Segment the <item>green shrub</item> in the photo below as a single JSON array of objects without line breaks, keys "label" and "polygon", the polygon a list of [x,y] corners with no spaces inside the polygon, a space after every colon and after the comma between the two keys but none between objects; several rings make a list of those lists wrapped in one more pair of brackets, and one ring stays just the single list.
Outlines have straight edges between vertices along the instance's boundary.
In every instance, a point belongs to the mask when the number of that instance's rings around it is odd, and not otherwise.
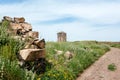
[{"label": "green shrub", "polygon": [[18,51],[24,47],[24,42],[22,41],[16,40],[12,38],[11,39],[11,35],[7,33],[7,31],[9,27],[9,22],[7,21],[2,21],[4,22],[0,23],[0,79],[5,80],[35,80],[36,78],[35,79],[36,75],[33,73],[31,72],[33,71],[29,71],[21,69],[20,68],[18,65],[17,60],[16,62],[17,57],[16,59],[16,53],[17,55]]},{"label": "green shrub", "polygon": [[16,40],[14,39],[9,39],[9,42],[1,46],[0,47],[0,55],[10,60],[16,60],[16,54],[17,54],[19,50],[23,48],[24,43]]},{"label": "green shrub", "polygon": [[16,55],[20,49],[22,49],[24,45],[24,42],[16,40],[12,38],[11,37],[7,32],[7,29],[9,25],[9,22],[7,21],[3,21],[0,26],[0,56],[2,56],[10,60],[15,60],[16,59]]},{"label": "green shrub", "polygon": [[4,45],[9,42],[9,37],[7,31],[8,22],[7,21],[3,21],[5,22],[1,23],[0,28],[0,46]]},{"label": "green shrub", "polygon": [[10,60],[0,57],[0,79],[5,80],[32,80],[36,79],[35,76],[36,75],[32,73],[32,72],[21,69],[20,68],[17,63],[17,61],[13,61],[11,62]]},{"label": "green shrub", "polygon": [[51,70],[45,73],[41,78],[41,80],[74,80],[74,77],[73,76],[69,71],[65,70],[61,70],[51,69]]},{"label": "green shrub", "polygon": [[113,63],[108,65],[108,70],[113,71],[115,71],[117,68],[115,64]]}]

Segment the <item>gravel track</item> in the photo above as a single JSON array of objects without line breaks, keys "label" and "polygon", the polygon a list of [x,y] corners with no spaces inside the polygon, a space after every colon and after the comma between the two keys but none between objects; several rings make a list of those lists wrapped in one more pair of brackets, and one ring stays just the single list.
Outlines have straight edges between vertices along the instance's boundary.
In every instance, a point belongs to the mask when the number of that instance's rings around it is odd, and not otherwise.
[{"label": "gravel track", "polygon": [[[116,48],[110,48],[112,49],[108,52],[104,54],[106,55],[104,55],[100,58],[92,65],[81,74],[76,80],[120,80],[120,49]],[[117,69],[115,71],[111,71],[108,69],[108,65],[114,63],[116,65]]]}]

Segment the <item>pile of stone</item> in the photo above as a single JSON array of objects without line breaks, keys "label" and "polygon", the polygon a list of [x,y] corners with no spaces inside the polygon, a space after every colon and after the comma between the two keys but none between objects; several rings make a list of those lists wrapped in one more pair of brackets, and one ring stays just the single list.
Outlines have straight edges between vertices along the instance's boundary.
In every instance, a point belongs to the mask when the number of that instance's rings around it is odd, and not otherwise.
[{"label": "pile of stone", "polygon": [[32,31],[32,27],[31,24],[30,24],[26,22],[25,21],[24,17],[17,18],[17,17],[12,18],[7,16],[4,16],[3,19],[3,21],[6,20],[10,22],[9,29],[8,28],[8,33],[13,35],[14,38],[17,38],[22,40],[29,39],[29,38],[34,39],[39,37],[39,33],[35,31]]},{"label": "pile of stone", "polygon": [[21,66],[26,65],[26,62],[32,61],[36,61],[38,60],[39,62],[39,58],[41,61],[41,57],[43,60],[45,57],[45,40],[43,39],[39,40],[38,37],[39,39],[39,33],[36,31],[32,31],[32,27],[31,24],[30,24],[26,22],[25,23],[25,18],[23,17],[19,17],[21,18],[16,17],[12,18],[8,16],[4,16],[2,21],[6,21],[5,20],[9,22],[9,26],[7,31],[13,38],[23,41],[25,41],[25,45],[24,49],[20,50],[18,54],[17,53],[18,59],[19,61]]}]

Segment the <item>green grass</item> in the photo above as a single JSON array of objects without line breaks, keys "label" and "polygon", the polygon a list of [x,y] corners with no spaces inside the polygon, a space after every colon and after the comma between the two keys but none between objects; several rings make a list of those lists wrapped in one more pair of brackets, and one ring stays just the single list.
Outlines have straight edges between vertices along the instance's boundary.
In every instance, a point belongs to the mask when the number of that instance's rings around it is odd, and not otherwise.
[{"label": "green grass", "polygon": [[108,46],[113,47],[120,48],[120,42],[101,42],[99,43],[110,45]]},{"label": "green grass", "polygon": [[19,41],[12,38],[11,39],[11,35],[7,33],[7,29],[9,25],[8,26],[9,22],[5,21],[1,23],[0,30],[0,56],[2,56],[10,60],[15,60],[16,59],[16,55],[20,49],[22,49],[24,45],[24,42],[23,41]]},{"label": "green grass", "polygon": [[113,71],[115,71],[117,68],[115,64],[113,63],[108,65],[108,70]]},{"label": "green grass", "polygon": [[[20,68],[17,63],[16,54],[18,51],[24,47],[24,43],[20,41],[12,39],[7,33],[6,33],[9,22],[5,21],[6,22],[0,23],[0,79],[5,80],[75,80],[79,73],[81,73],[93,63],[106,52],[109,51],[109,46],[105,44],[100,43],[96,41],[89,41],[65,42],[60,43],[54,42],[47,42],[46,45],[46,59],[49,63],[48,62],[46,68],[47,68],[45,73],[40,75],[35,75],[37,74],[32,73],[32,71],[28,71],[21,69]],[[64,56],[64,53],[67,51],[71,51],[74,55],[72,59],[71,60],[67,60]],[[55,49],[63,51],[63,54],[58,56],[56,56],[56,52],[54,51]]]},{"label": "green grass", "polygon": [[117,44],[113,43],[109,46],[113,47],[120,48],[120,43]]},{"label": "green grass", "polygon": [[22,69],[18,66],[16,55],[20,49],[22,49],[24,46],[24,42],[17,40],[16,40],[12,38],[11,38],[10,34],[7,33],[7,29],[9,25],[9,22],[7,21],[3,21],[5,22],[0,23],[0,80],[32,80],[36,79],[35,76],[36,78],[35,73],[34,75],[31,71],[27,71]]},{"label": "green grass", "polygon": [[[88,41],[84,42],[65,42],[61,43],[53,42],[48,42],[46,46],[47,53],[46,54],[47,57],[46,57],[48,61],[50,61],[53,65],[52,69],[45,73],[45,75],[43,74],[41,78],[43,80],[50,80],[52,78],[54,80],[57,78],[51,76],[53,75],[54,75],[54,70],[60,71],[62,71],[58,73],[60,74],[64,74],[64,72],[68,72],[66,74],[70,75],[71,77],[72,75],[71,79],[68,75],[67,77],[67,80],[74,80],[77,76],[80,72],[81,73],[88,67],[93,63],[101,56],[106,52],[109,51],[109,47],[107,45],[103,44],[99,44],[93,41],[92,42]],[[67,61],[63,55],[59,55],[57,59],[55,58],[55,54],[56,54],[54,50],[55,49],[60,50],[64,52],[68,51],[72,51],[74,53],[74,57],[71,60]],[[64,77],[63,75],[62,80],[66,80],[65,75]],[[61,78],[59,79],[59,77],[56,79],[60,80],[61,80]],[[48,76],[49,74],[50,76]]]},{"label": "green grass", "polygon": [[6,59],[2,57],[0,57],[0,79],[5,80],[32,80],[36,79],[35,76],[35,74],[30,71],[24,70],[19,67],[17,63],[17,61],[11,61],[8,59]]},{"label": "green grass", "polygon": [[[48,62],[52,64],[52,67],[51,65],[47,65],[47,69],[45,73],[37,76],[37,75],[32,76],[33,74],[34,73],[30,72],[30,75],[28,71],[25,71],[19,68],[16,62],[17,61],[8,61],[10,62],[5,64],[9,64],[4,67],[5,70],[7,79],[11,80],[11,78],[15,80],[20,80],[16,78],[18,77],[22,80],[28,79],[29,80],[35,79],[42,80],[75,80],[78,74],[81,73],[88,67],[93,63],[101,56],[107,51],[109,50],[109,47],[103,44],[99,44],[92,42],[66,42],[62,43],[52,42],[47,42],[46,45],[46,58]],[[74,57],[70,60],[66,60],[63,54],[58,56],[58,58],[55,58],[55,53],[54,49],[60,50],[64,52],[68,51],[72,51],[74,53]],[[7,50],[5,50],[9,48],[6,48],[2,50],[3,53],[3,50],[6,54],[11,51]],[[2,60],[2,62],[7,62],[3,60]],[[27,79],[28,74],[30,76]],[[21,76],[25,76],[21,78],[20,78]],[[6,57],[3,58],[7,59]],[[31,74],[32,77],[30,77]],[[9,58],[8,60],[10,60]]]}]

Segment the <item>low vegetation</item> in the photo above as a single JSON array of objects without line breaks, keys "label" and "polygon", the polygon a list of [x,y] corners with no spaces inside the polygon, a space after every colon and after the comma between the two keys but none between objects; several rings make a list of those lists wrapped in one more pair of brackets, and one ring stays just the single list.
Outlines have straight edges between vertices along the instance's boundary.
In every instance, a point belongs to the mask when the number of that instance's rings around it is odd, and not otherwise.
[{"label": "low vegetation", "polygon": [[[22,69],[18,66],[17,59],[16,55],[19,50],[23,48],[24,44],[24,42],[16,40],[12,38],[11,37],[7,32],[7,28],[9,23],[8,21],[4,21],[3,23],[0,23],[0,80],[2,79],[3,80],[33,80],[33,76],[34,74],[32,72],[28,71]],[[35,80],[35,77],[34,78]]]},{"label": "low vegetation", "polygon": [[[46,70],[44,74],[37,75],[31,71],[24,70],[19,67],[17,63],[16,53],[24,46],[24,44],[23,42],[12,39],[6,32],[6,27],[8,26],[8,22],[3,22],[5,23],[1,23],[0,30],[0,79],[5,80],[75,80],[79,73],[81,73],[88,67],[93,63],[106,52],[109,51],[109,46],[108,46],[105,44],[99,43],[96,41],[90,41],[66,42],[61,43],[53,42],[47,42],[46,45],[46,60],[50,63],[47,63]],[[73,53],[73,56],[70,58],[72,59],[66,59],[66,56],[65,58],[64,53],[67,51],[69,51]],[[59,50],[63,52],[62,54],[58,55],[56,55],[56,51],[54,50]]]},{"label": "low vegetation", "polygon": [[[93,63],[101,56],[107,51],[109,50],[109,47],[108,46],[103,44],[99,44],[93,41],[94,42],[89,42],[90,41],[86,42],[65,42],[61,43],[53,42],[48,42],[46,48],[47,52],[46,57],[47,55],[47,60],[52,63],[53,66],[52,69],[48,70],[45,74],[42,75],[41,79],[44,80],[57,80],[55,79],[62,80],[74,80],[81,71],[82,74],[83,70],[84,70],[88,67]],[[74,54],[72,59],[68,60],[66,60],[65,56],[64,58],[64,54],[66,51],[70,51]],[[53,50],[55,49],[63,51],[63,54],[56,56],[56,52]]]},{"label": "low vegetation", "polygon": [[113,63],[108,65],[108,70],[113,71],[115,71],[117,68],[115,64]]},{"label": "low vegetation", "polygon": [[33,80],[33,76],[35,80],[34,74],[35,76],[35,74],[32,73],[32,72],[21,69],[20,68],[17,63],[17,61],[11,61],[8,59],[6,59],[2,57],[0,57],[0,79],[5,80]]},{"label": "low vegetation", "polygon": [[0,26],[0,55],[3,56],[3,57],[8,59],[11,60],[11,61],[16,59],[16,54],[21,48],[22,50],[23,45],[24,47],[24,42],[16,40],[10,37],[12,36],[8,34],[7,31],[8,22],[7,21],[3,21],[5,22],[1,23],[2,26]]},{"label": "low vegetation", "polygon": [[109,46],[113,47],[120,48],[120,43],[113,43]]},{"label": "low vegetation", "polygon": [[108,46],[113,47],[120,48],[120,42],[101,42],[99,43],[110,45]]}]

